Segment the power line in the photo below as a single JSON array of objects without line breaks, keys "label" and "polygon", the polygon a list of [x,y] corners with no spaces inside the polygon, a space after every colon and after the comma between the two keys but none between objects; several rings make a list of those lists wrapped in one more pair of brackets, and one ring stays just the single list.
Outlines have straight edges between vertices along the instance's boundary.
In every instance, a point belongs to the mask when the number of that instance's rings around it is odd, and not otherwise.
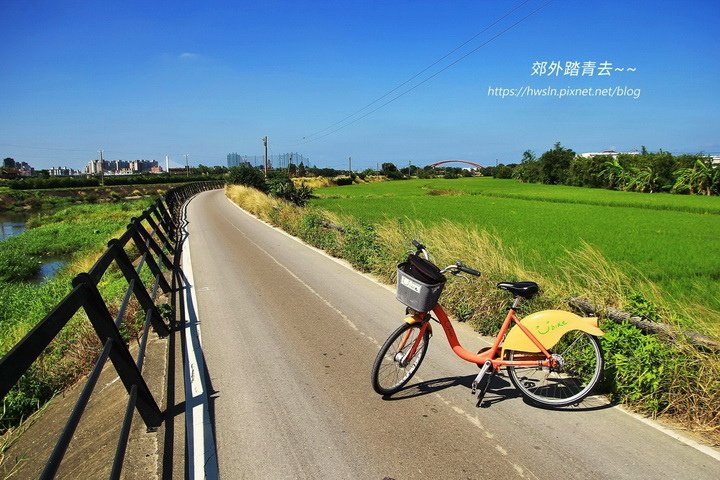
[{"label": "power line", "polygon": [[515,27],[541,10],[554,0],[548,0],[539,7],[511,25],[470,51],[426,78],[376,108],[337,128],[327,133],[300,143],[302,145],[309,143],[328,136],[341,130],[363,119],[405,95],[466,58],[510,30]]},{"label": "power line", "polygon": [[531,0],[525,0],[512,9],[479,32],[474,35],[464,42],[409,78],[396,86],[384,94],[352,113],[340,120],[320,130],[303,137],[303,139],[308,139],[333,127],[342,123],[346,120],[352,117],[396,91],[439,63],[451,55],[506,18]]}]

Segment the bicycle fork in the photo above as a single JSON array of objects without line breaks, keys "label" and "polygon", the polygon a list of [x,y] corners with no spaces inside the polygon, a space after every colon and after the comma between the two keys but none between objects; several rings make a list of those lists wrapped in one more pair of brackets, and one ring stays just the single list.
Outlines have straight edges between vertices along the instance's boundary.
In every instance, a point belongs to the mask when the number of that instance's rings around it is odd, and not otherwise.
[{"label": "bicycle fork", "polygon": [[484,377],[487,375],[488,377],[485,382],[482,386],[478,395],[478,401],[476,405],[478,407],[480,407],[483,399],[496,372],[491,360],[486,360],[483,366],[478,374],[472,383],[471,394],[475,395],[478,389],[478,385],[482,382]]}]

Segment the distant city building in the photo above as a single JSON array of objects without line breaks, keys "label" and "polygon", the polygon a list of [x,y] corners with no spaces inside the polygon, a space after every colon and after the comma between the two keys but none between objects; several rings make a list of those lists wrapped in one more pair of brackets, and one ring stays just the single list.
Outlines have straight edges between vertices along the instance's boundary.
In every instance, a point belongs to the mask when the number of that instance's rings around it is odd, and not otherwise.
[{"label": "distant city building", "polygon": [[585,158],[592,158],[598,156],[610,156],[614,158],[621,154],[626,155],[638,155],[641,153],[637,151],[627,152],[619,152],[612,150],[607,150],[602,152],[590,152],[582,153],[578,156]]},{"label": "distant city building", "polygon": [[[298,165],[302,162],[305,166],[309,165],[310,159],[296,152],[287,153],[268,156],[269,164],[278,168],[287,168],[290,163]],[[227,155],[228,167],[236,167],[244,163],[248,163],[252,166],[263,166],[264,162],[264,155],[243,155],[236,153],[231,153]]]},{"label": "distant city building", "polygon": [[243,158],[243,156],[237,153],[229,153],[227,156],[227,160],[228,166],[238,166],[245,161]]},{"label": "distant city building", "polygon": [[28,177],[35,175],[35,169],[26,162],[19,162],[15,161],[15,168],[20,176]]},{"label": "distant city building", "polygon": [[161,173],[162,169],[155,160],[133,160],[129,161],[121,160],[100,160],[96,159],[90,161],[86,166],[85,173],[92,175],[103,173],[110,175],[124,175],[142,173],[146,172],[153,173]]},{"label": "distant city building", "polygon": [[61,167],[52,167],[48,169],[49,176],[76,176],[83,175],[84,172],[66,167]]},{"label": "distant city building", "polygon": [[3,160],[2,166],[3,168],[3,175],[5,178],[26,177],[33,176],[35,173],[35,169],[26,162],[19,162],[14,160],[13,158],[8,157]]}]

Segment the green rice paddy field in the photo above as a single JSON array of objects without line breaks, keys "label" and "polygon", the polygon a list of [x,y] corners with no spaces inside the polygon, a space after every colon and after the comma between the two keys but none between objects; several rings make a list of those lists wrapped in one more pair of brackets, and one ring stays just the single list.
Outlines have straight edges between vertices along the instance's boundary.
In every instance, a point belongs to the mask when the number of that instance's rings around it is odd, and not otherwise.
[{"label": "green rice paddy field", "polygon": [[[474,178],[395,181],[318,189],[313,205],[372,223],[389,218],[419,220],[428,225],[448,220],[473,228],[491,231],[519,253],[528,269],[551,276],[561,269],[561,261],[567,250],[577,250],[585,241],[600,250],[607,259],[621,266],[631,276],[640,274],[655,283],[664,293],[684,303],[700,303],[714,310],[720,310],[720,197],[710,197],[636,193],[551,185],[523,184],[515,181],[481,177]],[[422,238],[424,242],[432,249],[432,238]]]}]

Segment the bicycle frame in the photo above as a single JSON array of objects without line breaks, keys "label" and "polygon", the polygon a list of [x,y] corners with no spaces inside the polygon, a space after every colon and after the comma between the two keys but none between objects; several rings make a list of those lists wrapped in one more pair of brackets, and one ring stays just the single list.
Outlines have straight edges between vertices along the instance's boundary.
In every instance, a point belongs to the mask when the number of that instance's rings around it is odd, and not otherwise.
[{"label": "bicycle frame", "polygon": [[[445,311],[441,305],[437,304],[432,311],[436,316],[444,331],[448,341],[454,353],[464,360],[481,365],[490,360],[493,370],[497,371],[503,366],[537,366],[549,367],[554,366],[554,358],[542,344],[520,321],[515,312],[518,303],[514,303],[510,308],[499,332],[489,350],[481,353],[473,353],[465,349],[460,343],[453,327]],[[539,353],[526,355],[531,359],[523,360],[507,360],[500,358],[501,344],[508,330],[514,322],[520,329],[533,343],[539,349]],[[427,313],[418,313],[406,322],[411,323],[423,322],[421,329],[412,347],[402,361],[406,363],[412,359],[425,333],[430,326],[431,315]],[[409,331],[401,343],[401,350],[405,345],[409,336]]]}]

